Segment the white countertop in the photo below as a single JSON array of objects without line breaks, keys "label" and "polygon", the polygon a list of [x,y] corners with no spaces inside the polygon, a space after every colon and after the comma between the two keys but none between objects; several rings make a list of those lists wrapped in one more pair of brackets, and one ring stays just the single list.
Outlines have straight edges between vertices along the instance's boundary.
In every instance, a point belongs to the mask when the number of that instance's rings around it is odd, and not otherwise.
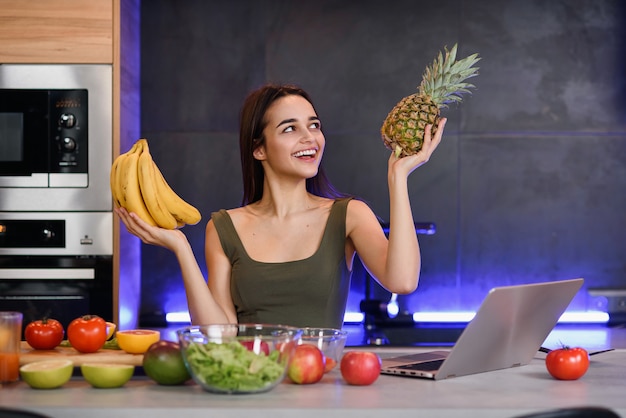
[{"label": "white countertop", "polygon": [[[147,412],[151,418],[171,418],[179,413],[181,417],[276,417],[376,417],[401,416],[410,411],[420,410],[420,417],[511,417],[535,411],[578,406],[601,406],[610,408],[626,417],[626,350],[622,349],[591,357],[591,363],[587,374],[577,381],[557,381],[548,374],[544,362],[545,354],[539,353],[529,365],[521,367],[438,381],[381,375],[372,386],[349,386],[342,379],[337,369],[327,374],[321,382],[311,385],[298,385],[283,383],[267,393],[248,395],[219,395],[206,392],[193,383],[182,386],[160,386],[145,377],[135,377],[121,389],[94,389],[80,377],[75,377],[60,389],[35,391],[22,382],[6,385],[0,389],[0,406],[28,409],[59,418],[138,417]],[[376,349],[382,356],[426,350],[409,348]]]}]

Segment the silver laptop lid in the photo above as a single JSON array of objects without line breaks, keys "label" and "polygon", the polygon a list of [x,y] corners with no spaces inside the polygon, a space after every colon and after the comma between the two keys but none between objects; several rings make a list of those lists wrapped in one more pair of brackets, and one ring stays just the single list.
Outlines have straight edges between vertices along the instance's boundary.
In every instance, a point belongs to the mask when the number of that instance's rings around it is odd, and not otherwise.
[{"label": "silver laptop lid", "polygon": [[580,278],[568,280],[498,287],[491,289],[472,320],[463,331],[443,365],[436,374],[435,379],[441,379],[524,365],[530,362],[582,285],[584,280]]}]

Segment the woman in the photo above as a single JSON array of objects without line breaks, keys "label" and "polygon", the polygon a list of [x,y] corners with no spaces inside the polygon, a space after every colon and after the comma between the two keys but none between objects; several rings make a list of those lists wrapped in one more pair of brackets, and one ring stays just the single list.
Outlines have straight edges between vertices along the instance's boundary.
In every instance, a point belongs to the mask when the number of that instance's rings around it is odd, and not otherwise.
[{"label": "woman", "polygon": [[183,232],[152,227],[123,209],[115,209],[129,231],[146,243],[165,247],[174,252],[181,267],[190,315],[194,324],[251,322],[341,328],[349,287],[349,277],[355,252],[372,276],[391,293],[405,294],[416,290],[420,269],[420,252],[409,200],[407,181],[409,174],[428,160],[440,142],[446,119],[441,120],[436,135],[432,138],[427,127],[423,148],[418,154],[398,159],[392,153],[388,162],[388,179],[390,202],[390,227],[388,240],[371,209],[362,201],[340,196],[331,186],[320,167],[325,145],[320,121],[308,94],[298,87],[286,85],[267,85],[251,93],[245,101],[241,112],[240,147],[244,184],[243,206],[217,212],[207,224],[205,253],[208,271],[208,287],[190,246]]}]

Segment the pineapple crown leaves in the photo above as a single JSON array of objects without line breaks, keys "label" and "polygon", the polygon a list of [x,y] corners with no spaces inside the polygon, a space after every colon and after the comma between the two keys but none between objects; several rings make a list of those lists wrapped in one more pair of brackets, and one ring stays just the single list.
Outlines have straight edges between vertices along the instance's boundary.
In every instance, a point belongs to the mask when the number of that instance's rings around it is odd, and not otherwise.
[{"label": "pineapple crown leaves", "polygon": [[450,50],[445,47],[445,56],[441,51],[432,64],[425,69],[420,86],[418,87],[420,95],[428,97],[440,108],[447,108],[448,103],[458,102],[462,101],[461,95],[467,93],[471,93],[469,89],[476,87],[472,84],[464,82],[467,79],[478,75],[478,67],[473,67],[481,58],[476,54],[471,55],[463,59],[456,61],[458,43]]}]

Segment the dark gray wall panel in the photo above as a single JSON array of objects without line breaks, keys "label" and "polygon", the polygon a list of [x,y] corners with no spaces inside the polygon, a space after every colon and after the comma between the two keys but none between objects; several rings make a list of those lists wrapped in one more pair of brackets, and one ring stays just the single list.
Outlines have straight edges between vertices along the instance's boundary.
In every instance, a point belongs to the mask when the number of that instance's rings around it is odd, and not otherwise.
[{"label": "dark gray wall panel", "polygon": [[480,287],[485,291],[495,282],[506,284],[523,282],[585,277],[592,287],[607,287],[623,285],[625,267],[626,241],[622,238],[626,216],[626,138],[611,136],[548,136],[530,137],[467,138],[462,142],[460,250],[462,261],[459,272],[465,283]]},{"label": "dark gray wall panel", "polygon": [[622,131],[626,128],[626,36],[624,25],[626,18],[626,5],[618,1],[593,1],[585,0],[563,1],[511,1],[464,2],[464,18],[461,38],[467,50],[480,52],[483,57],[481,76],[476,81],[479,87],[472,100],[465,107],[464,128],[470,131],[577,131],[581,130]]},{"label": "dark gray wall panel", "polygon": [[[449,119],[443,143],[429,163],[412,174],[409,185],[415,220],[437,223],[437,234],[420,237],[424,267],[418,291],[399,300],[409,310],[474,309],[493,285],[586,276],[586,287],[626,287],[626,247],[621,236],[626,227],[626,4],[619,0],[521,1],[512,0],[376,1],[258,1],[146,0],[142,5],[142,135],[148,138],[155,158],[176,190],[201,209],[204,218],[200,225],[185,228],[203,269],[204,226],[212,211],[239,205],[241,195],[238,148],[238,113],[245,94],[265,82],[295,82],[311,92],[321,119],[328,144],[323,165],[338,189],[363,197],[383,220],[388,217],[387,160],[389,153],[380,142],[380,124],[396,102],[417,89],[424,68],[443,47],[459,42],[459,56],[480,52],[480,75],[471,80],[477,87],[462,103],[443,112]],[[144,311],[185,309],[179,274],[173,256],[144,245],[142,258]],[[574,306],[583,309],[591,304],[583,289]],[[361,298],[363,279],[354,282],[353,303]]]}]

